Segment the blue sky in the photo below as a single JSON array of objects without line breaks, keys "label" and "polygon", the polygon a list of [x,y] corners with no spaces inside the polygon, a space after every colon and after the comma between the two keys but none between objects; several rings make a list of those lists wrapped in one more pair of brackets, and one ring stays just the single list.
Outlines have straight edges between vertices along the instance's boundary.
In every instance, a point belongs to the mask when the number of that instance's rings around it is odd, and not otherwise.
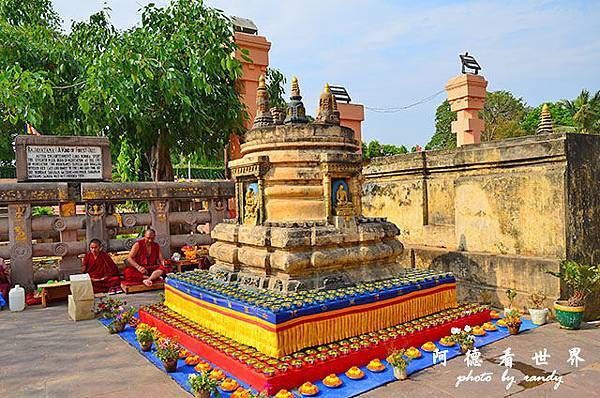
[{"label": "blue sky", "polygon": [[[534,107],[542,102],[575,97],[583,87],[595,91],[600,88],[600,1],[445,1],[277,0],[210,0],[206,3],[221,9],[228,14],[252,19],[271,43],[270,64],[288,76],[298,75],[305,104],[310,114],[314,112],[319,94],[325,82],[346,86],[354,102],[373,107],[395,107],[407,105],[442,90],[446,81],[460,72],[458,54],[467,51],[476,56],[483,69],[482,73],[489,82],[488,90],[509,90]],[[366,119],[363,125],[363,139],[410,146],[426,144],[434,131],[434,110],[445,97],[444,92],[431,101],[398,113],[378,113],[366,110]],[[67,29],[71,20],[80,20],[103,8],[104,0],[52,0]],[[105,0],[112,10],[112,21],[119,28],[128,28],[139,21],[138,9],[150,0]],[[165,5],[167,1],[155,0],[156,5]]]}]

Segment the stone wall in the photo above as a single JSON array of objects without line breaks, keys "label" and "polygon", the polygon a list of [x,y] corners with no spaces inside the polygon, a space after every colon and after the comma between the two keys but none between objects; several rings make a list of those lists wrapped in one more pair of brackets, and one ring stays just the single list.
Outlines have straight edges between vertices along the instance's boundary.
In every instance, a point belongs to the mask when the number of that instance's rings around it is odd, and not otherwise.
[{"label": "stone wall", "polygon": [[490,299],[497,305],[507,304],[505,292],[508,288],[516,289],[519,294],[515,303],[520,307],[527,306],[530,293],[543,290],[548,296],[548,305],[562,293],[559,280],[545,272],[549,270],[559,271],[561,260],[568,258],[590,263],[600,261],[600,136],[576,134],[551,134],[526,137],[466,146],[452,150],[428,151],[375,159],[364,167],[363,208],[366,216],[386,217],[401,229],[400,239],[407,249],[400,261],[407,266],[452,270],[459,279],[459,295],[464,299],[486,301]]}]

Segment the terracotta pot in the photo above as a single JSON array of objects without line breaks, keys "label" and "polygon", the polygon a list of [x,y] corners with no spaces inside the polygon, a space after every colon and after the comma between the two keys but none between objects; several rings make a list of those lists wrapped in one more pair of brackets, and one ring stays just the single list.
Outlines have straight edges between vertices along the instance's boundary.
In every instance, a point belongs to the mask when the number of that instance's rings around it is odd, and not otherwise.
[{"label": "terracotta pot", "polygon": [[405,368],[394,367],[393,370],[394,376],[399,380],[404,380],[408,378],[407,369]]},{"label": "terracotta pot", "polygon": [[151,350],[153,343],[153,341],[151,340],[148,341],[140,342],[140,346],[142,351],[147,352]]},{"label": "terracotta pot", "polygon": [[520,329],[521,323],[520,323],[516,325],[507,325],[508,330],[510,335],[516,335],[518,334]]},{"label": "terracotta pot", "polygon": [[201,390],[196,392],[195,391],[194,397],[197,398],[210,398],[211,392],[209,391]]},{"label": "terracotta pot", "polygon": [[166,371],[170,373],[173,372],[175,372],[177,369],[177,359],[173,359],[171,360],[166,360],[168,361],[163,360],[162,363]]},{"label": "terracotta pot", "polygon": [[468,345],[462,344],[459,346],[461,353],[465,354],[468,351],[472,349],[473,349],[473,345]]}]

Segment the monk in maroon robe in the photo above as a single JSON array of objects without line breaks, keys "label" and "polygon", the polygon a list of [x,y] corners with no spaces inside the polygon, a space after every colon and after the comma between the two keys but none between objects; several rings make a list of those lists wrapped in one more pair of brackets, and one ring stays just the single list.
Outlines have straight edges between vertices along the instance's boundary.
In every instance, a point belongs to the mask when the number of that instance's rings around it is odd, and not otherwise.
[{"label": "monk in maroon robe", "polygon": [[128,265],[124,271],[125,283],[129,285],[142,283],[147,286],[151,286],[155,282],[162,280],[162,276],[169,272],[169,268],[164,266],[164,259],[160,247],[155,241],[156,234],[154,230],[150,228],[145,231],[143,239],[137,241],[131,249],[127,259]]},{"label": "monk in maroon robe", "polygon": [[101,242],[97,239],[91,239],[89,247],[89,251],[85,256],[83,260],[82,273],[88,273],[92,282],[94,293],[105,293],[113,291],[117,292],[120,288],[120,281],[119,270],[110,256],[101,249]]}]

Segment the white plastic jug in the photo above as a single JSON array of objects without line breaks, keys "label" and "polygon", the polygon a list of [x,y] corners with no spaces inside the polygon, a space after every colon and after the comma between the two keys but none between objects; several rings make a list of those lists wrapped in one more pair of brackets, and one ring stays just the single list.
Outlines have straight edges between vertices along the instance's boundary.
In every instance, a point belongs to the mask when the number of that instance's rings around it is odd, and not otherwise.
[{"label": "white plastic jug", "polygon": [[9,291],[9,309],[14,312],[19,311],[23,311],[25,307],[25,290],[17,284],[16,286]]}]

